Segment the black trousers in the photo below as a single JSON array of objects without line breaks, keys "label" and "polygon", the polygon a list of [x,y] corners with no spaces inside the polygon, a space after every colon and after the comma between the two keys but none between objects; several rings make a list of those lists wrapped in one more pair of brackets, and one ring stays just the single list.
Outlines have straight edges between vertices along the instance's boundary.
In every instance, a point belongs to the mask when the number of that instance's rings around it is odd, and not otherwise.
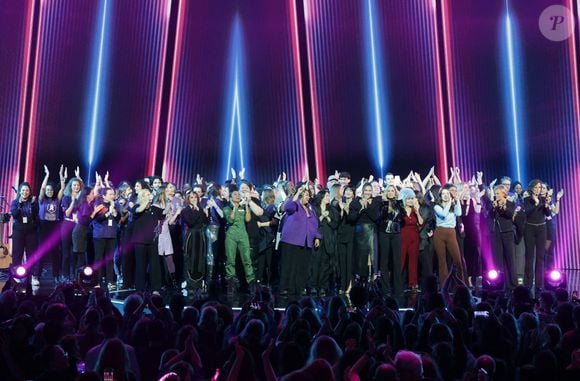
[{"label": "black trousers", "polygon": [[419,264],[420,268],[419,275],[419,284],[422,286],[426,277],[433,274],[433,267],[434,249],[431,237],[425,243],[421,242],[421,245],[424,245],[422,249],[420,250],[419,255]]},{"label": "black trousers", "polygon": [[74,222],[63,220],[60,227],[61,235],[61,264],[60,268],[61,270],[61,274],[66,277],[74,277],[71,268],[76,266],[71,266],[71,259],[73,256],[72,233],[74,228],[76,224]]},{"label": "black trousers", "polygon": [[339,241],[337,244],[337,260],[338,264],[339,288],[344,291],[348,289],[349,284],[354,272],[353,267],[353,242],[351,239],[350,241],[342,242]]},{"label": "black trousers", "polygon": [[93,240],[95,256],[94,263],[96,268],[95,269],[99,279],[106,278],[107,283],[114,283],[114,278],[113,259],[115,252],[116,238],[94,238]]},{"label": "black trousers", "polygon": [[26,251],[27,263],[27,267],[33,276],[39,276],[39,266],[37,265],[39,258],[33,258],[38,245],[38,238],[36,229],[32,228],[29,228],[24,230],[13,230],[12,235],[12,252],[13,266],[18,266],[22,265],[24,254]]},{"label": "black trousers", "polygon": [[272,277],[272,264],[273,248],[273,244],[264,250],[260,251],[257,257],[257,271],[255,274],[257,280],[264,284],[270,284]]},{"label": "black trousers", "polygon": [[135,282],[135,259],[134,250],[133,246],[130,241],[131,230],[127,227],[120,230],[118,252],[120,257],[121,263],[121,271],[123,278],[123,288],[126,289],[134,286]]},{"label": "black trousers", "polygon": [[534,225],[526,224],[524,233],[525,249],[525,262],[524,285],[530,288],[533,286],[535,278],[535,287],[538,289],[543,289],[544,285],[544,277],[545,247],[547,235],[546,225]]},{"label": "black trousers", "polygon": [[42,246],[47,248],[43,257],[45,258],[44,262],[50,261],[52,268],[52,273],[53,277],[58,277],[60,274],[61,259],[60,244],[61,241],[60,236],[60,227],[58,221],[54,221],[40,220],[39,241]]},{"label": "black trousers", "polygon": [[[333,277],[334,273],[335,252],[327,250],[323,243],[317,248],[313,249],[310,272],[310,279],[309,286],[316,289],[330,290],[331,286],[330,282]],[[332,279],[333,283],[334,279]]]},{"label": "black trousers", "polygon": [[280,244],[283,258],[283,262],[281,270],[281,277],[280,290],[288,290],[289,294],[294,295],[298,295],[306,288],[308,277],[308,271],[312,254],[312,250],[311,248],[294,245],[283,242]]},{"label": "black trousers", "polygon": [[135,246],[136,272],[135,277],[135,285],[137,290],[141,291],[145,290],[146,284],[146,275],[149,274],[150,290],[160,290],[161,286],[161,271],[159,258],[156,244],[145,244],[137,243]]},{"label": "black trousers", "polygon": [[514,235],[513,231],[506,232],[502,233],[497,231],[492,235],[493,243],[493,249],[495,266],[505,274],[506,288],[511,290],[517,286],[517,280],[515,272],[515,248]]},{"label": "black trousers", "polygon": [[[383,232],[379,232],[379,244],[380,260],[379,268],[382,274],[381,285],[384,293],[391,293],[396,297],[401,297],[403,292],[403,282],[401,270],[401,239],[400,234],[391,234]],[[389,269],[392,268],[391,276],[389,276]]]}]

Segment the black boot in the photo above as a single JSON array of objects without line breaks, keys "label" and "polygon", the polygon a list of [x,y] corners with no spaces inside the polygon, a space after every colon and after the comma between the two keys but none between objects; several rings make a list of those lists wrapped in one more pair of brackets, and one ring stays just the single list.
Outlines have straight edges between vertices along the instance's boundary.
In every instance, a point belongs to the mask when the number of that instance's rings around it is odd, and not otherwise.
[{"label": "black boot", "polygon": [[236,286],[236,282],[234,278],[231,278],[227,280],[227,296],[230,297],[230,298],[234,296],[236,289],[235,291]]},{"label": "black boot", "polygon": [[175,274],[176,273],[169,273],[169,278],[171,287],[175,290],[179,290],[180,289],[180,285],[179,287]]}]

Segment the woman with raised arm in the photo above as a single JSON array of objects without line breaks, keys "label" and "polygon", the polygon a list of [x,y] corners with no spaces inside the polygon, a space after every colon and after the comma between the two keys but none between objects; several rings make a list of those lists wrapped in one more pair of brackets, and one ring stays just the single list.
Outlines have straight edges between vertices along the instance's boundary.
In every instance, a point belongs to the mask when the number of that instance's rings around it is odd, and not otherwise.
[{"label": "woman with raised arm", "polygon": [[317,194],[313,201],[313,206],[319,222],[319,230],[322,237],[321,245],[313,250],[313,259],[311,269],[311,294],[322,297],[326,296],[329,291],[335,287],[334,282],[337,277],[336,271],[337,267],[336,258],[336,239],[337,229],[340,223],[340,216],[339,211],[334,208],[330,208],[330,194],[326,188]]},{"label": "woman with raised arm", "polygon": [[87,253],[89,229],[93,218],[94,207],[94,203],[96,196],[95,190],[90,187],[85,187],[80,194],[72,203],[72,212],[76,217],[76,222],[72,232],[72,255],[70,259],[70,280],[76,279],[76,275],[79,268],[89,263]]},{"label": "woman with raised arm", "polygon": [[40,222],[39,233],[39,242],[47,249],[43,256],[48,255],[51,261],[52,273],[55,287],[58,284],[59,280],[61,262],[60,257],[61,254],[59,248],[60,243],[59,220],[60,220],[59,205],[60,204],[55,187],[49,180],[50,173],[47,166],[44,166],[45,176],[41,185],[38,199],[39,201],[39,218]]},{"label": "woman with raised arm", "polygon": [[158,255],[164,258],[165,263],[171,287],[175,289],[179,288],[176,276],[176,269],[174,259],[174,247],[169,228],[169,225],[174,223],[181,210],[173,210],[171,201],[172,191],[168,185],[157,187],[157,195],[155,199],[155,206],[163,210],[163,214],[165,217],[158,227],[157,232]]},{"label": "woman with raised arm", "polygon": [[366,282],[370,279],[372,267],[377,268],[376,260],[377,261],[375,249],[376,245],[376,222],[379,216],[381,205],[381,197],[372,198],[372,185],[366,182],[362,187],[362,192],[360,197],[356,197],[352,203],[351,202],[349,217],[356,225],[355,230],[354,240],[355,272],[359,274],[362,282]]},{"label": "woman with raised arm", "polygon": [[354,197],[354,189],[348,186],[343,189],[340,184],[335,184],[330,189],[330,197],[331,201],[329,206],[329,210],[333,210],[339,217],[340,221],[337,230],[336,247],[338,270],[338,276],[339,280],[338,287],[338,293],[343,294],[349,287],[350,282],[353,275],[353,252],[354,230],[354,224],[348,219],[349,215],[350,205]]},{"label": "woman with raised arm", "polygon": [[281,237],[281,249],[283,260],[281,271],[281,288],[284,294],[297,295],[301,294],[305,296],[308,276],[308,270],[310,263],[313,248],[318,248],[320,244],[321,235],[318,228],[318,220],[313,208],[310,204],[310,191],[307,183],[299,185],[293,196],[289,198],[284,204],[284,209],[286,216],[282,230]]},{"label": "woman with raised arm", "polygon": [[[517,278],[515,270],[515,250],[514,241],[513,218],[515,211],[515,203],[508,199],[508,193],[503,185],[497,185],[493,190],[493,194],[491,197],[483,196],[483,202],[489,217],[488,226],[491,234],[493,255],[495,269],[498,269],[506,274],[506,284],[507,290],[513,290],[517,285]],[[487,270],[492,270],[488,266]]]},{"label": "woman with raised arm", "polygon": [[399,199],[397,190],[394,185],[388,185],[384,191],[379,216],[379,244],[380,256],[379,269],[382,275],[381,280],[382,289],[385,294],[391,294],[400,301],[403,294],[403,285],[401,259],[401,227],[402,221],[405,211],[403,205]]},{"label": "woman with raised arm", "polygon": [[227,261],[226,267],[227,292],[229,297],[232,297],[237,287],[235,275],[236,254],[239,249],[240,257],[248,284],[254,287],[255,278],[250,253],[250,246],[249,239],[245,224],[251,220],[250,207],[247,200],[242,202],[242,196],[238,190],[231,191],[230,204],[223,209],[228,225],[226,233],[225,248]]},{"label": "woman with raised arm", "polygon": [[542,181],[535,179],[529,183],[528,190],[529,196],[524,199],[524,209],[526,216],[526,224],[524,232],[525,250],[525,262],[524,285],[531,289],[534,284],[536,291],[541,291],[544,286],[545,251],[547,236],[546,217],[551,215],[550,202],[550,198],[541,197]]},{"label": "woman with raised arm", "polygon": [[453,197],[450,192],[451,185],[447,184],[442,189],[440,194],[432,194],[435,198],[434,209],[436,221],[436,228],[434,233],[433,242],[438,261],[440,281],[446,279],[448,274],[448,266],[446,258],[448,252],[451,256],[452,260],[457,269],[459,278],[464,282],[463,262],[462,260],[455,230],[456,226],[457,217],[461,216],[461,206],[458,200]]},{"label": "woman with raised arm", "polygon": [[[62,218],[61,229],[61,266],[60,266],[62,275],[61,280],[74,279],[76,268],[71,267],[71,260],[73,257],[73,250],[72,233],[75,227],[77,219],[75,207],[81,192],[84,188],[84,182],[78,177],[73,177],[68,182],[64,188],[59,191],[60,205]],[[61,187],[66,181],[66,169],[61,175]]]},{"label": "woman with raised arm", "polygon": [[13,220],[12,243],[12,255],[13,261],[12,266],[16,267],[23,264],[24,253],[26,253],[26,259],[28,269],[32,274],[32,285],[37,286],[40,284],[38,278],[38,268],[35,264],[39,259],[34,257],[38,244],[38,240],[37,233],[39,208],[35,196],[32,196],[31,188],[29,183],[24,182],[19,185],[17,198],[13,200],[10,206],[10,210]]},{"label": "woman with raised arm", "polygon": [[115,252],[117,233],[121,216],[121,212],[115,203],[115,190],[111,188],[106,187],[101,189],[100,193],[101,195],[95,205],[93,212],[91,216],[93,220],[93,240],[95,256],[95,269],[98,276],[102,283],[108,285],[109,290],[113,291],[117,289],[116,283],[114,277],[113,259]]},{"label": "woman with raised arm", "polygon": [[156,230],[160,221],[164,220],[165,214],[163,209],[153,204],[153,195],[148,186],[143,186],[137,197],[136,202],[132,210],[133,219],[132,230],[132,241],[134,245],[135,251],[136,270],[135,275],[135,285],[137,290],[141,291],[145,290],[147,278],[147,269],[149,269],[149,279],[150,289],[155,290],[160,290],[161,286],[161,273],[157,251],[156,239]]},{"label": "woman with raised arm", "polygon": [[118,239],[118,249],[120,274],[120,278],[117,283],[124,289],[134,288],[134,251],[130,244],[129,224],[130,216],[130,201],[133,195],[133,190],[128,181],[122,181],[117,188],[118,197],[116,201],[116,206],[120,213]]}]

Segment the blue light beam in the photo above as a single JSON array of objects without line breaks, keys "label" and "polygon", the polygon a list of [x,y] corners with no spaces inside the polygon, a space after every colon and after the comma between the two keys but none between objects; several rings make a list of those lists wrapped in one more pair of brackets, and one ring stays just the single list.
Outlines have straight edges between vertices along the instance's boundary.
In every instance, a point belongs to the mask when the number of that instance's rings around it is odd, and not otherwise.
[{"label": "blue light beam", "polygon": [[521,92],[521,81],[518,70],[521,66],[520,57],[520,49],[519,38],[515,23],[510,14],[508,5],[506,0],[506,11],[502,36],[503,58],[504,102],[505,113],[506,135],[510,149],[510,169],[512,176],[517,176],[517,180],[527,182],[525,147],[523,128],[524,128],[523,117],[521,108],[523,104]]},{"label": "blue light beam", "polygon": [[367,78],[367,93],[369,113],[373,117],[369,117],[369,141],[375,152],[375,162],[382,176],[390,158],[390,152],[385,152],[385,147],[390,147],[390,137],[388,121],[388,109],[387,105],[388,101],[386,94],[384,81],[382,77],[384,70],[380,45],[377,40],[378,30],[378,23],[375,15],[374,6],[374,0],[367,0],[365,8],[366,23],[368,28],[365,28],[365,39],[366,43],[365,48],[366,64]]},{"label": "blue light beam", "polygon": [[[222,162],[226,165],[221,169],[225,179],[230,178],[230,168],[234,168],[237,170],[246,169],[246,173],[245,177],[249,178],[248,157],[247,153],[249,148],[246,137],[246,113],[247,109],[244,103],[245,96],[242,33],[239,16],[236,16],[232,31],[230,53],[230,65],[228,81],[230,87],[228,99],[226,103],[227,115],[230,115],[226,128],[228,132],[228,142],[227,151],[227,155]],[[238,153],[233,152],[237,148]],[[236,139],[238,144],[234,144]]]},{"label": "blue light beam", "polygon": [[90,110],[86,127],[85,140],[87,156],[86,163],[88,167],[87,182],[89,182],[93,167],[100,154],[101,138],[99,132],[103,133],[103,116],[105,113],[104,107],[106,92],[106,83],[104,76],[107,71],[108,59],[108,24],[109,0],[101,0],[103,4],[99,21],[97,25],[98,31],[94,45],[92,70],[91,71],[91,82],[89,88],[89,105]]}]

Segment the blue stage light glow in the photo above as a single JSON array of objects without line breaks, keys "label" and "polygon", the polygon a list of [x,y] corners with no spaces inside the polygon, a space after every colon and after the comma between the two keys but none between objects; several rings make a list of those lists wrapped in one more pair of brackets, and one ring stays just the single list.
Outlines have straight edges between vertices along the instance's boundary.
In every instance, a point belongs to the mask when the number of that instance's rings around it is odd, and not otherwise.
[{"label": "blue stage light glow", "polygon": [[523,182],[527,182],[525,143],[522,131],[524,127],[523,114],[520,109],[523,105],[521,90],[521,80],[519,74],[520,67],[521,69],[519,36],[517,32],[517,27],[510,14],[507,2],[506,3],[506,11],[502,34],[503,60],[504,104],[506,119],[506,139],[509,143],[510,151],[510,166],[511,176],[516,176],[516,179]]},{"label": "blue stage light glow", "polygon": [[379,171],[381,176],[385,174],[383,172],[388,164],[389,156],[388,148],[390,145],[390,139],[388,117],[388,101],[385,90],[386,85],[383,79],[384,67],[382,61],[382,57],[378,34],[378,22],[375,15],[374,4],[374,0],[367,0],[365,7],[366,24],[365,33],[365,49],[367,80],[367,93],[369,113],[369,140],[371,145],[374,149],[375,162]]},{"label": "blue stage light glow", "polygon": [[[250,171],[247,152],[249,152],[249,147],[247,143],[247,127],[246,118],[247,108],[244,103],[245,97],[245,90],[243,48],[241,22],[239,16],[236,16],[233,26],[231,38],[230,53],[230,64],[228,80],[229,89],[226,105],[227,122],[226,127],[228,140],[227,152],[224,147],[224,154],[222,170],[225,179],[230,178],[230,169],[234,168],[237,170],[245,169],[245,177],[249,178]],[[234,144],[234,139],[237,139],[237,145]],[[239,152],[234,152],[235,145],[237,150]]]},{"label": "blue stage light glow", "polygon": [[102,7],[99,22],[96,24],[98,29],[95,35],[93,58],[89,88],[88,101],[88,109],[85,134],[85,152],[87,153],[86,164],[88,168],[87,175],[87,181],[90,182],[92,172],[94,165],[100,154],[101,142],[105,112],[104,108],[107,89],[107,82],[105,76],[107,72],[108,60],[108,42],[109,0],[102,0]]}]

